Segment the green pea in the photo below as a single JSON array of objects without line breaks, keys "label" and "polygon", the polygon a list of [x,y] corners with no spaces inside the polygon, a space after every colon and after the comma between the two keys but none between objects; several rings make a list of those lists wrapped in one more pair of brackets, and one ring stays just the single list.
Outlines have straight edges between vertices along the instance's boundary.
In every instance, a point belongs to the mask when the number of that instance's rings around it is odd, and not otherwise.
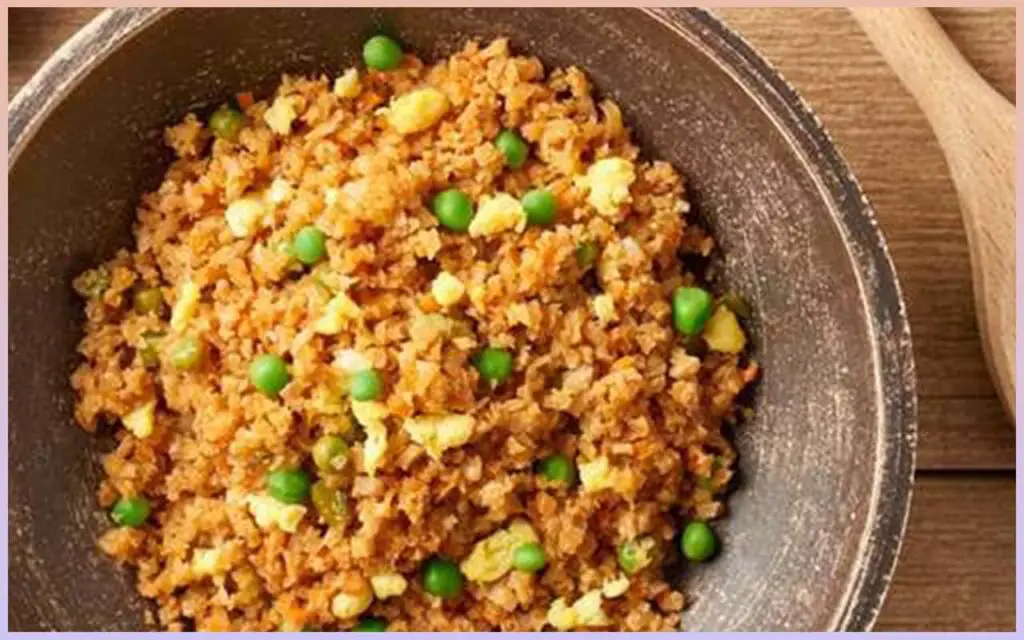
[{"label": "green pea", "polygon": [[636,540],[618,545],[618,565],[625,571],[627,575],[631,575],[648,565],[651,561],[650,554],[642,548]]},{"label": "green pea", "polygon": [[446,558],[435,556],[427,561],[424,567],[422,576],[423,588],[428,593],[446,599],[456,598],[461,594],[464,586],[464,577],[457,564]]},{"label": "green pea", "polygon": [[165,337],[165,333],[159,332],[147,331],[142,333],[143,345],[139,350],[139,355],[145,367],[150,368],[158,367],[160,363],[159,350],[160,341]]},{"label": "green pea", "polygon": [[284,359],[274,354],[261,354],[254,359],[249,368],[250,381],[260,391],[269,396],[276,396],[290,381],[287,365]]},{"label": "green pea", "polygon": [[278,501],[287,504],[297,504],[303,502],[310,494],[310,481],[308,475],[302,469],[279,469],[266,475],[265,484],[269,494]]},{"label": "green pea", "polygon": [[504,381],[511,375],[513,368],[513,355],[506,350],[495,347],[486,347],[473,358],[473,364],[478,370],[480,377],[495,387]]},{"label": "green pea", "polygon": [[337,526],[344,523],[347,510],[347,501],[345,495],[338,489],[332,489],[324,481],[318,481],[311,486],[310,493],[310,500],[320,516],[329,526]]},{"label": "green pea", "polygon": [[376,35],[365,42],[363,49],[363,58],[367,67],[377,70],[392,70],[397,68],[402,64],[403,52],[401,45],[393,39],[385,35]]},{"label": "green pea", "polygon": [[379,398],[383,389],[383,381],[381,375],[376,369],[371,368],[354,373],[350,380],[349,391],[352,399],[358,401],[372,401]]},{"label": "green pea", "polygon": [[543,569],[546,564],[546,557],[544,549],[539,543],[527,543],[516,548],[513,553],[513,565],[515,569],[528,573],[535,573]]},{"label": "green pea", "polygon": [[586,269],[594,263],[598,256],[598,248],[595,242],[586,241],[578,244],[575,251],[575,255],[578,266],[582,269]]},{"label": "green pea", "polygon": [[140,313],[151,313],[159,311],[163,303],[163,296],[161,290],[155,286],[151,288],[145,288],[135,291],[133,298],[133,305],[135,310]]},{"label": "green pea", "polygon": [[120,498],[111,510],[111,518],[118,526],[134,527],[138,527],[145,523],[149,516],[151,511],[151,504],[145,497],[138,496]]},{"label": "green pea", "polygon": [[494,143],[504,156],[506,166],[513,169],[519,169],[524,165],[527,159],[529,151],[528,145],[516,131],[509,129],[503,129],[496,138]]},{"label": "green pea", "polygon": [[636,542],[631,541],[621,544],[618,549],[617,556],[619,566],[627,575],[631,575],[643,568],[643,563],[641,559],[642,552]]},{"label": "green pea", "polygon": [[687,524],[680,541],[680,545],[683,555],[688,559],[694,562],[702,562],[710,558],[715,552],[717,548],[717,540],[712,528],[704,521],[695,521]]},{"label": "green pea", "polygon": [[197,337],[192,335],[183,337],[172,346],[170,353],[170,359],[173,366],[180,370],[192,370],[196,368],[201,364],[205,351],[204,343]]},{"label": "green pea", "polygon": [[540,461],[539,466],[539,471],[542,476],[549,481],[561,483],[567,485],[571,485],[575,483],[577,475],[576,469],[574,464],[568,457],[561,454],[554,454]]},{"label": "green pea", "polygon": [[441,225],[453,231],[462,232],[467,231],[474,216],[473,205],[468,195],[457,189],[448,189],[437,194],[432,201],[432,210]]},{"label": "green pea", "polygon": [[302,228],[293,239],[291,247],[292,255],[302,263],[308,266],[314,265],[324,259],[327,254],[325,241],[326,237],[323,231],[314,226],[310,225]]},{"label": "green pea", "polygon": [[75,282],[75,289],[81,296],[93,299],[97,299],[101,298],[110,285],[111,281],[109,271],[104,267],[98,267],[98,268],[88,271],[81,275]]},{"label": "green pea", "polygon": [[216,137],[230,141],[234,141],[244,126],[246,121],[245,115],[239,111],[225,105],[218,108],[210,117],[208,125],[210,129]]},{"label": "green pea", "polygon": [[351,631],[356,632],[383,632],[387,631],[388,623],[386,619],[378,617],[364,617],[359,620],[357,624],[352,627]]},{"label": "green pea", "polygon": [[557,208],[557,203],[554,196],[550,191],[543,189],[535,189],[525,194],[521,201],[523,208],[527,215],[527,220],[530,225],[549,225],[554,221]]},{"label": "green pea", "polygon": [[680,287],[674,291],[672,302],[672,313],[673,323],[677,331],[687,336],[691,336],[700,333],[704,325],[710,316],[712,308],[712,297],[707,291],[696,287]]},{"label": "green pea", "polygon": [[318,469],[328,472],[333,471],[338,471],[343,465],[349,453],[349,447],[341,437],[334,435],[323,435],[314,444],[312,451],[313,460]]}]

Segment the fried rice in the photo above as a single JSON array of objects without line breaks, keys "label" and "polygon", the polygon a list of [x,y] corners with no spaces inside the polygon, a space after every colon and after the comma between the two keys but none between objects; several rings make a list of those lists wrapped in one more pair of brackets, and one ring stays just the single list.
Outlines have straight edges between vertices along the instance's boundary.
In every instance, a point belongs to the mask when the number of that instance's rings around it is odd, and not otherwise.
[{"label": "fried rice", "polygon": [[[689,219],[683,177],[666,162],[642,160],[615,103],[596,99],[584,73],[575,67],[546,72],[537,58],[514,56],[501,38],[483,46],[475,41],[431,67],[408,53],[395,71],[350,70],[336,79],[288,77],[263,101],[241,93],[234,106],[245,118],[234,140],[218,137],[193,113],[165,133],[176,156],[158,189],[142,197],[134,230],[135,246],[76,279],[75,286],[87,299],[81,364],[73,375],[76,421],[89,432],[112,425],[117,447],[104,457],[98,504],[109,509],[122,498],[144,496],[152,511],[141,526],[113,526],[98,542],[104,553],[135,569],[139,594],[155,602],[148,624],[171,630],[348,630],[367,615],[386,620],[388,630],[671,630],[679,627],[685,599],[672,568],[681,565],[678,534],[686,522],[719,518],[736,456],[721,428],[737,414],[737,396],[758,374],[732,312],[720,305],[702,339],[681,336],[673,325],[673,291],[700,284],[680,260],[686,254],[709,255],[713,240]],[[281,468],[304,469],[340,499],[341,513],[329,519],[308,501],[284,506],[267,495],[266,475]],[[430,210],[433,196],[455,187],[477,205],[469,233],[448,230]],[[458,597],[441,598],[424,590],[422,565],[435,556],[458,562],[466,582]],[[265,352],[285,360],[289,382],[278,395],[261,392],[250,380],[250,363]],[[553,194],[558,210],[553,224],[529,225],[518,201],[539,186]],[[288,248],[299,230],[311,224],[324,233],[327,258],[307,267]],[[309,461],[315,441],[337,435],[350,445],[345,464],[328,474]],[[486,346],[512,354],[512,373],[497,385],[482,379],[474,358]],[[377,370],[384,390],[373,403],[351,400],[345,387],[355,368]],[[538,541],[547,561],[541,572],[511,567],[511,543]],[[580,480],[566,484],[538,474],[537,463],[555,453],[572,460]],[[529,144],[529,159],[513,169],[494,139],[507,128]],[[198,366],[179,368],[174,350],[186,337],[200,346]],[[640,544],[647,560],[626,573],[619,558],[622,544]],[[132,298],[140,289],[159,290],[163,305],[141,311]]]}]

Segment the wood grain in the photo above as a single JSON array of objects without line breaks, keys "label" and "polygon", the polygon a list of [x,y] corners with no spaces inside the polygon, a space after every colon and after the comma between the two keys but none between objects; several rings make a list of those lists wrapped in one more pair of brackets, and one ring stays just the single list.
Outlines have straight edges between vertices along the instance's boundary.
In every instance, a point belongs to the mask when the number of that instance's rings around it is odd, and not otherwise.
[{"label": "wood grain", "polygon": [[994,474],[929,474],[918,478],[907,535],[893,583],[876,629],[892,631],[987,630],[1013,630],[1015,623],[1015,483],[1012,475]]},{"label": "wood grain", "polygon": [[[887,630],[1006,630],[1014,627],[1014,484],[1013,472],[952,472],[958,469],[998,470],[1014,468],[1014,433],[988,379],[975,323],[965,237],[948,169],[921,111],[844,9],[720,9],[716,12],[739,31],[791,81],[819,114],[873,202],[897,266],[908,305],[914,338],[920,398],[919,474],[909,525],[894,583],[877,628]],[[977,10],[941,9],[933,12],[972,65],[1008,99],[1015,100],[1015,21],[1014,8]],[[9,97],[16,91],[55,48],[96,13],[95,9],[22,9],[9,11]]]},{"label": "wood grain", "polygon": [[978,323],[991,378],[1012,421],[1015,415],[1015,222],[1016,212],[1014,174],[1016,163],[1015,114],[1013,105],[987,83],[965,59],[930,13],[921,7],[877,8],[859,7],[849,11],[920,106],[939,141],[957,189],[971,260],[972,276]]},{"label": "wood grain", "polygon": [[[893,256],[907,302],[915,348],[920,400],[919,469],[961,469],[1012,468],[1014,464],[1014,429],[1003,412],[985,366],[975,318],[967,246],[955,191],[940,149],[919,107],[845,9],[720,9],[715,12],[738,31],[791,81],[817,112],[851,166],[875,208]],[[1014,99],[1015,17],[1013,8],[985,10],[943,10],[935,13],[965,56],[1003,95]]]}]

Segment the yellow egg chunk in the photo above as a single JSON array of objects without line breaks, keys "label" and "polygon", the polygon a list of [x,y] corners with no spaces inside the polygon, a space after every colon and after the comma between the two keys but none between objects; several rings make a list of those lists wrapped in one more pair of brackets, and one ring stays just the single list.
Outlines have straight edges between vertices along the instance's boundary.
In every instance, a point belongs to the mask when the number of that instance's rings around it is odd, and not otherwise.
[{"label": "yellow egg chunk", "polygon": [[267,201],[275,205],[280,204],[292,197],[294,190],[290,183],[286,180],[281,178],[274,179],[269,188],[265,193]]},{"label": "yellow egg chunk", "polygon": [[604,612],[602,608],[602,594],[600,590],[592,590],[583,595],[573,604],[573,608],[576,613],[576,618],[577,626],[590,627],[605,626],[610,624],[610,620]]},{"label": "yellow egg chunk", "polygon": [[592,303],[595,315],[603,326],[617,319],[617,315],[614,302],[610,295],[606,294],[600,294],[593,299]]},{"label": "yellow egg chunk", "polygon": [[606,217],[615,218],[619,216],[623,205],[631,202],[630,187],[636,178],[635,170],[633,164],[627,160],[620,158],[605,158],[594,163],[588,170],[586,176],[577,181],[589,190],[587,200],[599,214]]},{"label": "yellow egg chunk", "polygon": [[562,631],[567,631],[571,630],[577,626],[577,616],[575,610],[567,605],[563,598],[558,598],[550,606],[546,618],[548,623],[556,629]]},{"label": "yellow egg chunk", "polygon": [[246,501],[250,512],[259,528],[267,530],[275,526],[285,532],[294,534],[307,509],[303,505],[285,504],[267,495],[260,494],[248,496]]},{"label": "yellow egg chunk", "polygon": [[332,335],[339,333],[348,323],[361,317],[363,310],[344,292],[340,292],[331,299],[326,306],[322,315],[313,326],[314,331],[319,334]]},{"label": "yellow egg chunk", "polygon": [[635,493],[635,479],[632,473],[625,469],[614,469],[606,457],[600,457],[591,461],[578,463],[580,481],[585,492],[595,492],[605,489],[611,489],[625,496],[629,497]]},{"label": "yellow egg chunk", "polygon": [[401,134],[415,133],[432,127],[443,117],[450,107],[450,103],[446,95],[438,89],[431,87],[424,87],[394,99],[387,111],[388,122]]},{"label": "yellow egg chunk", "polygon": [[607,580],[603,583],[601,591],[602,595],[606,598],[611,599],[619,597],[625,594],[628,590],[631,582],[627,576],[621,574],[615,578]]},{"label": "yellow egg chunk", "polygon": [[384,574],[371,577],[370,580],[374,594],[378,599],[382,600],[401,595],[405,592],[408,586],[407,580],[401,574]]},{"label": "yellow egg chunk", "polygon": [[465,293],[465,286],[458,278],[447,272],[443,271],[434,279],[431,288],[431,292],[435,300],[442,306],[450,306],[455,304],[460,301]]},{"label": "yellow egg chunk", "polygon": [[333,92],[336,96],[349,99],[357,97],[360,92],[359,74],[356,68],[349,68],[344,74],[336,79],[333,86]]},{"label": "yellow egg chunk", "polygon": [[518,232],[522,232],[525,228],[527,223],[527,217],[520,201],[507,193],[498,193],[493,196],[481,198],[478,209],[469,226],[468,231],[471,237],[489,236],[494,235],[513,229]]},{"label": "yellow egg chunk", "polygon": [[225,210],[225,218],[232,235],[238,238],[250,236],[258,229],[265,212],[262,202],[258,199],[251,197],[246,197],[234,201]]},{"label": "yellow egg chunk", "polygon": [[271,106],[264,114],[264,120],[274,133],[283,136],[290,133],[292,124],[297,117],[297,112],[294,98],[281,96],[275,99]]},{"label": "yellow egg chunk", "polygon": [[209,549],[198,549],[194,552],[192,560],[190,564],[190,568],[194,575],[201,577],[205,576],[224,575],[230,566],[227,555],[222,548],[211,548]]},{"label": "yellow egg chunk", "polygon": [[387,430],[384,420],[388,414],[388,410],[383,403],[375,401],[352,401],[351,405],[353,414],[357,421],[363,428],[366,434],[366,439],[363,444],[363,466],[367,474],[374,476],[387,450]]},{"label": "yellow egg chunk", "polygon": [[146,438],[152,434],[155,421],[155,415],[156,399],[138,407],[122,418],[122,422],[127,430],[131,432],[135,437],[142,439]]},{"label": "yellow egg chunk", "polygon": [[195,314],[198,309],[201,291],[199,286],[190,281],[185,281],[180,288],[178,297],[172,309],[172,313],[170,323],[171,328],[175,330],[180,330],[185,328],[188,322]]},{"label": "yellow egg chunk", "polygon": [[436,460],[440,459],[445,450],[463,445],[471,438],[475,424],[474,418],[467,415],[449,414],[444,415],[409,418],[405,421],[403,427],[413,441],[424,447],[429,455]]},{"label": "yellow egg chunk", "polygon": [[587,592],[573,603],[571,607],[566,605],[564,599],[559,598],[550,605],[547,615],[547,622],[560,631],[566,631],[582,627],[596,627],[609,625],[611,622],[601,607],[602,601],[602,594],[600,589]]},{"label": "yellow egg chunk", "polygon": [[353,618],[365,612],[373,602],[373,591],[368,581],[364,578],[358,577],[347,581],[345,588],[333,598],[331,605],[331,613],[339,618]]},{"label": "yellow egg chunk", "polygon": [[724,306],[719,306],[705,324],[702,335],[710,350],[726,353],[741,353],[746,345],[746,337],[734,312]]},{"label": "yellow egg chunk", "polygon": [[514,551],[524,544],[537,542],[539,538],[528,522],[524,520],[517,520],[505,529],[499,530],[476,544],[470,554],[461,565],[461,569],[467,579],[477,582],[492,582],[500,578],[513,568]]},{"label": "yellow egg chunk", "polygon": [[346,373],[350,374],[372,368],[373,364],[368,358],[361,353],[353,349],[344,349],[338,352],[334,360],[334,366]]}]

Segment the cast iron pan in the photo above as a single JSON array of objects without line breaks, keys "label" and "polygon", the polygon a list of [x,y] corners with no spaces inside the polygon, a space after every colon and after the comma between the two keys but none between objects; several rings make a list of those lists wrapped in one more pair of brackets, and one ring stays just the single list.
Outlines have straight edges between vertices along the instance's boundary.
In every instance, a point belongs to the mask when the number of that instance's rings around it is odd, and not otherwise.
[{"label": "cast iron pan", "polygon": [[713,268],[756,309],[751,329],[764,375],[751,400],[757,415],[736,430],[742,478],[730,500],[731,516],[722,526],[724,554],[684,578],[692,602],[683,624],[695,630],[865,629],[875,620],[894,569],[910,501],[916,433],[915,382],[908,325],[897,280],[874,216],[848,168],[807,106],[767,63],[709,14],[696,10],[362,9],[161,10],[129,9],[104,13],[66,45],[14,99],[9,120],[10,344],[9,500],[10,622],[12,630],[125,630],[141,627],[144,602],[134,594],[131,576],[98,553],[94,539],[109,523],[94,501],[104,441],[81,432],[72,422],[72,394],[68,382],[84,312],[69,284],[73,276],[127,246],[138,196],[157,185],[170,156],[161,143],[161,130],[191,109],[205,109],[241,89],[270,90],[283,72],[335,72],[356,63],[362,40],[380,28],[399,34],[408,46],[428,59],[450,51],[468,37],[509,36],[515,49],[539,55],[548,66],[578,64],[586,70],[600,91],[618,101],[647,154],[670,161],[689,178],[688,193],[723,249]]}]

